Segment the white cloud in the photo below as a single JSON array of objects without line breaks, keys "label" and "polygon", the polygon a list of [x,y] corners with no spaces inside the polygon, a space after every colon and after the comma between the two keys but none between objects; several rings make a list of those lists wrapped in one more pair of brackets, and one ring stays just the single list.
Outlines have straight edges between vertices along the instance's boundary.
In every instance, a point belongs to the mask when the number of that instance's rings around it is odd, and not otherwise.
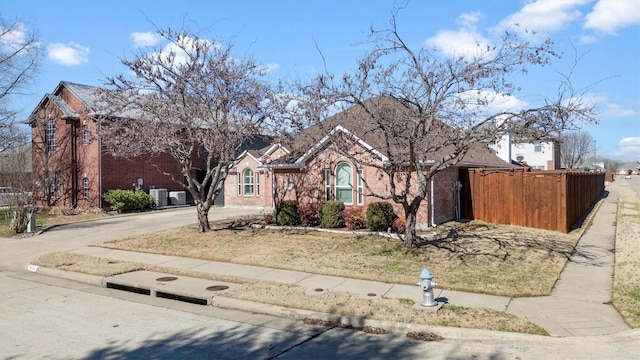
[{"label": "white cloud", "polygon": [[477,13],[465,13],[461,14],[458,21],[462,28],[457,30],[444,30],[440,31],[433,37],[426,40],[424,46],[434,48],[440,52],[449,56],[482,57],[490,55],[491,41],[484,37],[480,32],[476,30],[475,26],[479,20],[484,15]]},{"label": "white cloud", "polygon": [[595,30],[607,34],[615,34],[617,30],[629,26],[640,24],[640,0],[599,0],[594,7],[592,12],[586,15],[585,28]]},{"label": "white cloud", "polygon": [[[0,46],[16,51],[24,48],[27,44],[27,36],[25,28],[23,23],[19,22],[14,22],[16,23],[11,24],[11,27],[7,28],[0,26]],[[28,46],[38,47],[40,46],[40,42],[34,42]]]},{"label": "white cloud", "polygon": [[618,104],[612,103],[608,103],[610,104],[606,104],[600,115],[603,117],[616,117],[614,118],[632,116],[636,115],[640,115],[640,111],[635,110],[633,109],[625,108]]},{"label": "white cloud", "polygon": [[130,34],[131,41],[132,40],[135,47],[144,47],[157,45],[162,39],[160,35],[150,32],[134,32]]},{"label": "white cloud", "polygon": [[279,64],[277,63],[270,63],[260,67],[261,72],[265,74],[271,73],[271,72],[276,70],[279,68]]},{"label": "white cloud", "polygon": [[620,140],[617,144],[617,148],[607,153],[610,157],[624,161],[640,161],[640,137],[627,137]]},{"label": "white cloud", "polygon": [[582,13],[577,8],[592,1],[593,0],[537,0],[526,4],[521,10],[508,16],[500,22],[498,26],[491,29],[497,33],[501,33],[507,30],[513,30],[518,31],[524,34],[527,31],[535,31],[543,35],[558,31],[565,27],[570,23],[582,18]]},{"label": "white cloud", "polygon": [[50,44],[47,48],[49,58],[56,63],[66,66],[73,66],[88,62],[88,56],[90,53],[90,48],[81,45],[74,42],[70,42],[66,44],[56,43]]}]

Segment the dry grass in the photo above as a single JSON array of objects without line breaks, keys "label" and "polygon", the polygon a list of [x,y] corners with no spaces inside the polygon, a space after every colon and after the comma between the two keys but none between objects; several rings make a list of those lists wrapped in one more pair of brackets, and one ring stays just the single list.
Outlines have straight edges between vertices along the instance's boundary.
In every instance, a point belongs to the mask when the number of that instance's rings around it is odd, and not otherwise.
[{"label": "dry grass", "polygon": [[502,226],[476,222],[464,223],[451,223],[438,227],[435,240],[425,242],[419,249],[411,250],[404,248],[401,241],[372,234],[365,235],[324,233],[311,230],[277,230],[250,228],[246,223],[222,222],[211,225],[214,230],[208,233],[198,233],[194,227],[190,226],[109,242],[101,245],[110,248],[261,266],[370,280],[414,285],[423,267],[429,268],[441,288],[517,297],[546,295],[550,292],[579,236],[512,226]]},{"label": "dry grass", "polygon": [[[225,292],[223,296],[287,307],[348,316],[364,317],[372,319],[420,324],[469,328],[548,335],[545,330],[528,321],[504,312],[480,308],[466,308],[447,304],[437,312],[425,311],[408,299],[394,299],[386,298],[364,299],[356,295],[340,292],[327,292],[316,295],[306,295],[304,287],[202,273],[133,262],[118,261],[65,252],[45,254],[31,261],[39,266],[103,276],[109,276],[139,270],[155,271],[183,276],[198,277],[239,284],[237,286]],[[361,331],[374,331],[375,329],[363,329]]]},{"label": "dry grass", "polygon": [[614,278],[613,303],[630,327],[635,328],[640,327],[640,271],[640,242],[638,236],[640,232],[640,201],[634,192],[628,188],[620,192],[617,220],[615,273]]}]

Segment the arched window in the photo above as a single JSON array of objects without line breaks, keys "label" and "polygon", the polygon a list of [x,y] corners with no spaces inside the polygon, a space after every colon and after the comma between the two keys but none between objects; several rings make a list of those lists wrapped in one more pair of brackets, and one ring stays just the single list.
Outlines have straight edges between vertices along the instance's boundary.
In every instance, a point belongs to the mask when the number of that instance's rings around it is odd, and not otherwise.
[{"label": "arched window", "polygon": [[351,165],[345,162],[341,162],[336,166],[335,177],[335,199],[342,202],[346,204],[353,204],[353,171]]},{"label": "arched window", "polygon": [[243,173],[243,183],[244,195],[247,196],[253,196],[254,194],[254,174],[252,170],[250,169],[245,169]]}]

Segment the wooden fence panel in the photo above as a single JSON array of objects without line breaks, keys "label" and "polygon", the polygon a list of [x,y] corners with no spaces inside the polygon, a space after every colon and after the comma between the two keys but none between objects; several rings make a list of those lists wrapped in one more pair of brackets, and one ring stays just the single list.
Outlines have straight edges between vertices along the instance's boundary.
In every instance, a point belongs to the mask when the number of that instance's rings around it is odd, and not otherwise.
[{"label": "wooden fence panel", "polygon": [[604,193],[604,173],[594,173],[558,171],[536,171],[528,172],[523,169],[470,169],[461,171],[460,178],[463,184],[462,197],[462,214],[464,218],[482,220],[490,223],[519,225],[564,232],[568,232]]}]

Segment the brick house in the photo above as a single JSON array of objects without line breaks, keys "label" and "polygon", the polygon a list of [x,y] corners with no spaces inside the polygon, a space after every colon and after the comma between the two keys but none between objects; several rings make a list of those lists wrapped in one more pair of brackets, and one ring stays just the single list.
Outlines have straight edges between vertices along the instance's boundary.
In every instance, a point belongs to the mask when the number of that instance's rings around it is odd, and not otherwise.
[{"label": "brick house", "polygon": [[[389,183],[380,170],[372,166],[359,166],[351,158],[384,164],[387,160],[385,155],[377,149],[381,138],[363,129],[358,110],[352,108],[323,121],[321,126],[314,126],[298,134],[289,145],[275,144],[256,151],[247,151],[240,156],[231,170],[225,183],[225,205],[261,207],[270,210],[281,200],[292,199],[302,203],[319,203],[326,200],[336,200],[344,202],[346,207],[361,207],[366,209],[367,205],[381,200],[368,194],[367,186],[378,193],[389,194]],[[429,196],[421,205],[417,219],[418,228],[425,228],[456,218],[459,195],[453,186],[460,180],[459,172],[471,167],[508,167],[512,166],[496,156],[494,152],[478,142],[458,165],[437,173],[429,185]],[[402,206],[391,201],[398,216],[404,216]],[[347,146],[350,157],[343,155],[339,148]]]},{"label": "brick house", "polygon": [[96,118],[99,112],[97,87],[61,81],[53,92],[45,95],[28,118],[28,123],[31,127],[33,172],[35,183],[34,195],[44,204],[51,206],[80,207],[102,207],[106,205],[101,198],[101,194],[111,189],[138,189],[163,188],[173,192],[184,189],[161,172],[180,174],[180,168],[169,155],[147,156],[131,159],[115,158],[101,147]]}]

